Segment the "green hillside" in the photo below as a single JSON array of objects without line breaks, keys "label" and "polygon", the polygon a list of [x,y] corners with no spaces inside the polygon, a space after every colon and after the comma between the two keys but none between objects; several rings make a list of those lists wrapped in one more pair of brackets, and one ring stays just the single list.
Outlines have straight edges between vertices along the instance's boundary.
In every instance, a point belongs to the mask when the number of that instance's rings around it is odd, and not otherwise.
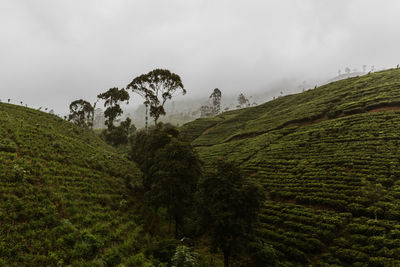
[{"label": "green hillside", "polygon": [[141,266],[145,260],[143,243],[149,243],[149,236],[143,231],[137,218],[132,211],[135,201],[129,197],[125,184],[125,180],[138,178],[139,171],[133,164],[117,154],[114,150],[89,131],[77,127],[53,115],[14,105],[0,103],[0,266],[113,266],[123,262],[128,266]]},{"label": "green hillside", "polygon": [[[298,94],[285,96],[255,107],[223,113],[219,117],[199,119],[183,126],[182,131],[196,147],[206,165],[221,157],[234,161],[249,175],[263,184],[268,195],[261,216],[258,232],[265,242],[273,246],[283,265],[292,266],[312,264],[324,266],[400,266],[400,69],[394,69],[339,81]],[[388,192],[378,204],[378,221],[374,220],[373,209],[363,190],[363,179],[383,185]]]}]

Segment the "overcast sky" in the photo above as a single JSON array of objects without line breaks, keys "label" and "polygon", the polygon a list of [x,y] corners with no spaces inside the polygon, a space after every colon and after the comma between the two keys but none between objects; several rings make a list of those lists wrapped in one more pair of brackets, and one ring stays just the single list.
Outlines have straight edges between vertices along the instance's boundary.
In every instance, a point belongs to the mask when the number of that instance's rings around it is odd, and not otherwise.
[{"label": "overcast sky", "polygon": [[12,98],[12,102],[22,101],[33,107],[41,106],[55,109],[56,113],[65,113],[71,101],[81,98],[93,101],[97,94],[115,86],[123,87],[135,77],[156,68],[166,68],[180,75],[190,97],[207,96],[216,86],[227,94],[234,94],[247,90],[251,92],[262,90],[267,91],[283,80],[314,81],[328,79],[337,75],[338,70],[347,67],[360,69],[363,64],[389,68],[400,63],[400,0],[378,0],[297,0],[144,0],[140,1],[128,0],[0,0],[0,99]]}]

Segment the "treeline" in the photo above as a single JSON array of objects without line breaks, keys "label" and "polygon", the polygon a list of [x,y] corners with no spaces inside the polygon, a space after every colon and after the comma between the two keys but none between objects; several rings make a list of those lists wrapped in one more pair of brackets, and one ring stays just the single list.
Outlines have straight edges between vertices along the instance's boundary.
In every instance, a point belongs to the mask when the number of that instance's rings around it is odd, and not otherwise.
[{"label": "treeline", "polygon": [[97,103],[101,100],[104,102],[105,111],[104,111],[106,130],[102,132],[102,136],[106,141],[112,145],[117,146],[121,144],[127,144],[129,137],[136,129],[129,118],[122,122],[116,127],[116,123],[123,112],[121,105],[125,101],[128,105],[131,96],[128,92],[136,93],[144,99],[144,104],[146,108],[146,129],[148,126],[148,115],[154,119],[154,123],[156,126],[159,117],[166,114],[164,107],[165,103],[173,97],[182,94],[186,94],[186,90],[183,85],[180,76],[165,69],[156,69],[146,74],[141,75],[132,80],[125,88],[120,89],[116,87],[110,89],[103,93],[98,94],[96,102],[93,105],[87,101],[81,99],[73,101],[70,105],[70,112],[68,120],[82,127],[93,128],[94,114]]}]

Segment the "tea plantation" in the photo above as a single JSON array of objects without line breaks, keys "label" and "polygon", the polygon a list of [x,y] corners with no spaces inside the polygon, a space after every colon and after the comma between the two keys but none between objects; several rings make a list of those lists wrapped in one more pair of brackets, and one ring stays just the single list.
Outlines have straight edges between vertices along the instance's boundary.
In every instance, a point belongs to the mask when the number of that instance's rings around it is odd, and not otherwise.
[{"label": "tea plantation", "polygon": [[126,266],[145,266],[149,262],[146,252],[152,239],[144,231],[138,216],[132,211],[136,201],[127,192],[126,181],[138,179],[138,168],[116,152],[88,130],[81,129],[53,115],[14,105],[0,103],[0,266],[115,266],[122,263]]},{"label": "tea plantation", "polygon": [[[214,118],[203,118],[184,125],[181,130],[197,149],[206,166],[220,157],[234,161],[250,176],[263,184],[268,196],[263,208],[258,229],[259,236],[274,248],[281,264],[285,266],[311,265],[318,266],[400,266],[400,69],[393,69],[339,81],[297,94],[285,96],[255,107],[224,113]],[[375,220],[372,205],[362,188],[364,181],[382,184],[387,193],[377,204],[377,220]]]}]

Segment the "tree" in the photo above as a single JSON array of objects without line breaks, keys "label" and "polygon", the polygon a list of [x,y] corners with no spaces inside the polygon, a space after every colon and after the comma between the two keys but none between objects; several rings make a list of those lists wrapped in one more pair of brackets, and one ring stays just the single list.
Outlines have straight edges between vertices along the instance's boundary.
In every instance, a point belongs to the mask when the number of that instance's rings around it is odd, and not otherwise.
[{"label": "tree", "polygon": [[173,267],[193,267],[198,266],[197,261],[197,254],[193,252],[192,252],[190,248],[182,245],[177,247],[174,255],[172,259],[171,259]]},{"label": "tree", "polygon": [[104,105],[104,107],[107,107],[104,113],[106,119],[105,123],[108,128],[108,130],[112,130],[115,126],[114,127],[114,123],[118,116],[120,116],[123,112],[120,106],[120,102],[126,101],[128,102],[130,98],[128,93],[124,88],[120,89],[116,87],[112,88],[111,88],[107,91],[98,95],[97,98],[105,100]]},{"label": "tree", "polygon": [[137,163],[143,174],[142,177],[142,183],[146,191],[149,191],[154,182],[154,178],[152,175],[151,168],[154,163],[154,159],[156,152],[170,142],[172,138],[178,138],[179,132],[176,128],[169,124],[160,124],[156,127],[151,127],[147,130],[141,130],[136,133],[134,140],[131,145],[131,149],[129,155],[131,159]]},{"label": "tree", "polygon": [[220,113],[221,99],[222,95],[221,91],[217,88],[215,88],[213,92],[209,97],[211,100],[211,104],[212,104],[211,108],[213,116],[214,115],[216,115]]},{"label": "tree", "polygon": [[147,192],[146,197],[153,206],[157,209],[161,207],[165,208],[169,219],[175,220],[175,236],[177,237],[179,233],[179,227],[183,226],[183,222],[186,215],[190,212],[193,202],[193,197],[197,187],[197,183],[201,173],[201,163],[195,151],[191,145],[180,138],[178,130],[174,127],[160,123],[155,127],[148,130],[139,132],[136,136],[131,151],[131,158],[135,160],[143,173],[143,186]]},{"label": "tree", "polygon": [[264,194],[261,186],[254,182],[244,178],[239,168],[231,162],[220,160],[216,163],[215,171],[207,174],[199,186],[199,210],[201,221],[201,226],[208,231],[211,236],[212,247],[221,249],[224,255],[224,266],[229,266],[229,257],[236,251],[238,252],[245,247],[251,234],[264,198]]},{"label": "tree", "polygon": [[364,180],[363,182],[364,184],[362,188],[363,195],[367,198],[373,209],[375,222],[376,220],[377,222],[377,203],[383,199],[386,195],[386,191],[383,186],[379,183],[374,183],[370,181]]},{"label": "tree", "polygon": [[200,117],[208,117],[212,115],[212,108],[210,106],[206,105],[202,105],[199,110],[200,110]]},{"label": "tree", "polygon": [[367,69],[367,65],[364,64],[362,67],[364,73],[365,73]]},{"label": "tree", "polygon": [[172,73],[168,70],[164,69],[155,69],[146,74],[141,75],[132,80],[132,82],[127,85],[127,89],[130,89],[141,96],[145,99],[144,103],[146,107],[146,129],[147,127],[147,112],[150,107],[150,116],[154,118],[154,121],[156,125],[160,116],[166,114],[164,107],[165,102],[175,96],[182,94],[186,94],[186,90],[183,85],[180,77],[176,74]]},{"label": "tree", "polygon": [[179,228],[183,226],[184,219],[190,212],[193,206],[194,198],[198,180],[201,174],[201,164],[197,154],[189,143],[184,142],[176,138],[172,138],[172,141],[155,153],[154,164],[151,168],[154,183],[149,194],[151,197],[152,202],[155,207],[165,207],[169,218],[174,220],[175,224],[175,237],[178,238]]},{"label": "tree", "polygon": [[103,137],[106,141],[108,143],[114,146],[122,145],[123,144],[127,144],[134,135],[136,128],[132,123],[131,125],[131,120],[130,118],[126,118],[126,120],[121,122],[120,125],[116,126],[111,129],[107,129],[107,131],[103,131],[102,133]]},{"label": "tree", "polygon": [[348,66],[347,68],[346,66],[345,71],[347,74],[350,74],[351,70]]},{"label": "tree", "polygon": [[249,104],[249,100],[245,97],[243,93],[239,94],[239,95],[237,99],[238,102],[240,107],[242,107],[240,108],[244,107],[251,105]]},{"label": "tree", "polygon": [[80,99],[72,102],[69,107],[70,111],[70,113],[68,117],[68,120],[72,122],[81,127],[90,128],[93,126],[93,121],[92,119],[94,115],[94,109],[92,105],[88,102],[82,99]]}]

